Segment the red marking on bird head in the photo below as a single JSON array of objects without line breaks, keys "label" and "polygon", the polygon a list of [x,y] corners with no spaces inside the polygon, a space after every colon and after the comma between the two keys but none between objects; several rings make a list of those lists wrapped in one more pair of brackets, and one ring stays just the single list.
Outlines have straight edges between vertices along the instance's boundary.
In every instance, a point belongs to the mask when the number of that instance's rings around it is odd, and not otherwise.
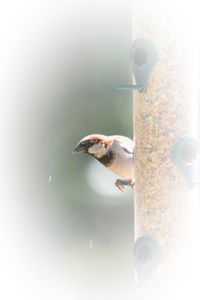
[{"label": "red marking on bird head", "polygon": [[113,141],[110,137],[100,134],[93,134],[89,135],[83,138],[83,140],[89,140],[96,141],[97,143],[99,142],[104,145],[110,145],[114,142]]}]

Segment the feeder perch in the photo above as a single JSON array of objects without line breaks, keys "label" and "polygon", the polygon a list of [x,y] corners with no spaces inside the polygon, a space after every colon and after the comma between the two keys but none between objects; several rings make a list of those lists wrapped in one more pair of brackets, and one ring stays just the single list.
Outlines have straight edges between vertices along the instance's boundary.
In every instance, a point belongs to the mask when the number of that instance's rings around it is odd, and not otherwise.
[{"label": "feeder perch", "polygon": [[175,163],[180,169],[182,172],[186,180],[191,187],[195,184],[199,184],[199,173],[200,169],[199,152],[199,145],[197,141],[193,137],[188,134],[181,137],[176,141],[174,146],[173,148],[173,152],[172,157]]}]

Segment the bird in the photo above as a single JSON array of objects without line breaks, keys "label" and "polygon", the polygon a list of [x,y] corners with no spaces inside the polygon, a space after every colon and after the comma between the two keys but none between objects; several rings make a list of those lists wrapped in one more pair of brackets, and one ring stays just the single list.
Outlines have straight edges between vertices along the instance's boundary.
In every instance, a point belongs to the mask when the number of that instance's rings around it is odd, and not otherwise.
[{"label": "bird", "polygon": [[93,157],[106,167],[107,169],[123,178],[124,179],[116,179],[115,185],[120,191],[124,191],[125,186],[130,186],[132,189],[134,186],[134,178],[135,174],[134,169],[134,140],[131,139],[125,136],[117,135],[113,135],[109,136],[101,134],[91,134],[82,138],[77,144],[72,153],[86,153]]}]

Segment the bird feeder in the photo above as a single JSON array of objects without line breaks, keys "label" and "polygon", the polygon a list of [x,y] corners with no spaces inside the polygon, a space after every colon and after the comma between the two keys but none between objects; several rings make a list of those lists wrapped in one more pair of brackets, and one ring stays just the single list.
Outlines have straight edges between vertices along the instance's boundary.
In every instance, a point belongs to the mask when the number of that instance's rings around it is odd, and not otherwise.
[{"label": "bird feeder", "polygon": [[198,201],[199,167],[199,145],[197,137],[197,123],[193,112],[197,111],[197,99],[195,83],[195,55],[191,51],[192,43],[195,42],[188,26],[184,26],[186,14],[180,10],[178,15],[169,9],[169,5],[155,0],[155,6],[150,6],[148,0],[138,2],[134,2],[133,33],[134,31],[133,45],[131,51],[131,57],[133,77],[135,82],[133,95],[134,113],[135,158],[135,187],[134,191],[135,211],[135,243],[134,256],[136,273],[139,281],[164,280],[169,279],[173,280],[180,270],[180,266],[184,267],[190,259],[188,256],[191,243],[195,245],[194,222],[198,214],[194,215]]}]

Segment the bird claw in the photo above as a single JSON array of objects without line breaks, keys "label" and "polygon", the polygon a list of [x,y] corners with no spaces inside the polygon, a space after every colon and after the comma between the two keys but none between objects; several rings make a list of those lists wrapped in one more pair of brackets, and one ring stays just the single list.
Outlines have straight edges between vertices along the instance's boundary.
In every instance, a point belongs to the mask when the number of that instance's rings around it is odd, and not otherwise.
[{"label": "bird claw", "polygon": [[122,181],[123,180],[117,179],[115,183],[115,185],[119,190],[123,192],[124,190],[124,185]]},{"label": "bird claw", "polygon": [[115,183],[115,185],[119,190],[123,192],[125,188],[125,184],[127,186],[130,186],[132,189],[134,186],[134,181],[132,179],[128,180],[117,179]]},{"label": "bird claw", "polygon": [[135,184],[135,182],[131,179],[130,178],[128,185],[129,186],[133,189]]}]

